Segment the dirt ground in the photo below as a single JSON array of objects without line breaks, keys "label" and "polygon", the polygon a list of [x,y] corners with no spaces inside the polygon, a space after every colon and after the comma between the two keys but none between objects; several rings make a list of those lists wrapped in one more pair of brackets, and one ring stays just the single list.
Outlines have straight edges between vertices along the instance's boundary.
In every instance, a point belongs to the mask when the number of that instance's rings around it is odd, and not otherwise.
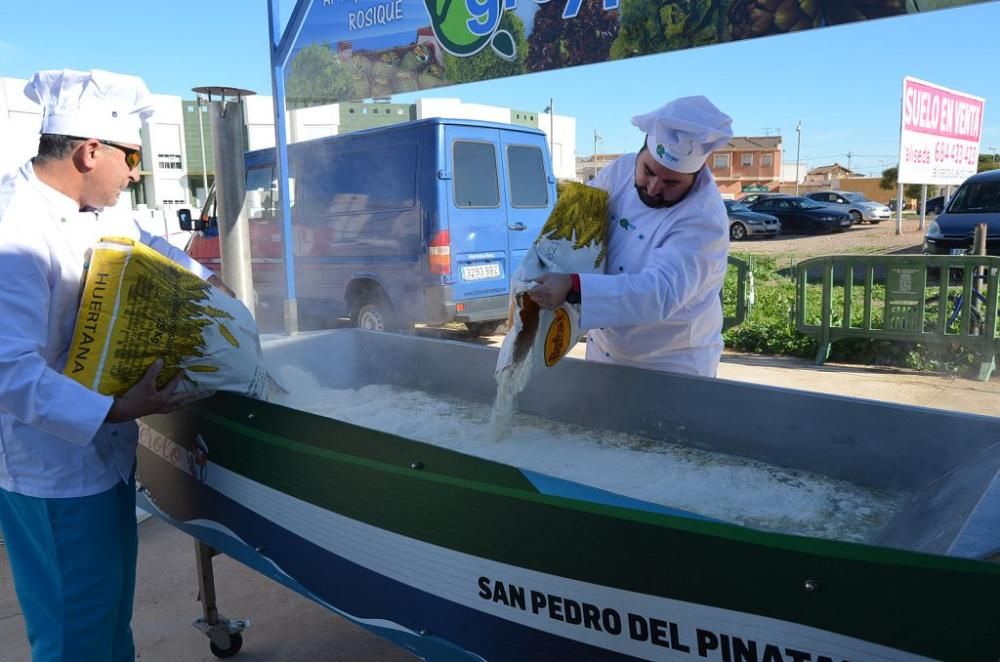
[{"label": "dirt ground", "polygon": [[[795,261],[815,256],[847,253],[920,254],[925,230],[921,230],[919,217],[904,214],[902,222],[902,234],[896,234],[896,223],[894,219],[873,225],[866,223],[854,226],[842,233],[815,235],[780,235],[774,238],[754,239],[731,243],[730,250],[731,254],[744,254],[794,257]],[[933,217],[928,217],[925,224],[929,224]]]}]

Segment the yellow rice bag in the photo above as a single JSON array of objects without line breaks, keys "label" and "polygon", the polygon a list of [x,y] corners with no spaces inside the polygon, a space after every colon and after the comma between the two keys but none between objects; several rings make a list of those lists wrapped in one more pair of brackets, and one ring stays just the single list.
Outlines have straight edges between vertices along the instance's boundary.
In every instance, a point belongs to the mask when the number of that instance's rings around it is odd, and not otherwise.
[{"label": "yellow rice bag", "polygon": [[502,344],[496,368],[498,395],[494,407],[492,424],[494,436],[503,434],[513,414],[513,401],[535,370],[553,366],[563,358],[579,338],[580,305],[565,303],[553,310],[542,309],[529,298],[535,278],[544,273],[603,273],[607,250],[608,224],[608,194],[603,190],[574,182],[560,183],[558,199],[545,225],[511,280],[512,306],[512,325]]},{"label": "yellow rice bag", "polygon": [[102,237],[90,255],[74,333],[64,373],[89,388],[108,395],[120,395],[138,382],[157,357],[165,361],[156,386],[163,387],[180,369],[186,373],[179,389],[209,393],[220,389],[262,399],[269,384],[254,318],[242,303],[142,243],[123,238]]}]

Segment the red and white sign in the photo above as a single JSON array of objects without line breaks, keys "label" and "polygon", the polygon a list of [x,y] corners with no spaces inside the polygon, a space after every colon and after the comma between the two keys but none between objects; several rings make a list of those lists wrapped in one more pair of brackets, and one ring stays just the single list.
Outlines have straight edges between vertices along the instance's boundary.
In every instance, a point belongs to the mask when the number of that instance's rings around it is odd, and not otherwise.
[{"label": "red and white sign", "polygon": [[910,77],[904,77],[903,86],[901,136],[898,182],[910,184],[960,185],[969,175],[976,174],[984,111],[984,99],[949,89]]}]

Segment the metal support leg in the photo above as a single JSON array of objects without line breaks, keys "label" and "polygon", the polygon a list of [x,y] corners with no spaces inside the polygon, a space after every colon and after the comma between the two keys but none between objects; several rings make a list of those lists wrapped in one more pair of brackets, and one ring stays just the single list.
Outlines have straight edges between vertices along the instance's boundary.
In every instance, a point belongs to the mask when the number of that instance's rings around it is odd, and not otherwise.
[{"label": "metal support leg", "polygon": [[995,357],[996,353],[993,342],[989,342],[981,352],[979,357],[980,361],[980,367],[978,377],[979,381],[989,381],[996,368],[996,361]]},{"label": "metal support leg", "polygon": [[829,340],[821,340],[819,345],[817,354],[815,360],[815,365],[823,365],[830,355],[832,344]]},{"label": "metal support leg", "polygon": [[242,645],[242,631],[250,627],[250,621],[246,619],[229,620],[219,613],[216,603],[216,596],[212,558],[218,553],[213,549],[196,538],[195,549],[198,578],[199,596],[203,609],[203,618],[196,620],[193,625],[209,638],[212,653],[221,658],[230,657],[238,653]]}]

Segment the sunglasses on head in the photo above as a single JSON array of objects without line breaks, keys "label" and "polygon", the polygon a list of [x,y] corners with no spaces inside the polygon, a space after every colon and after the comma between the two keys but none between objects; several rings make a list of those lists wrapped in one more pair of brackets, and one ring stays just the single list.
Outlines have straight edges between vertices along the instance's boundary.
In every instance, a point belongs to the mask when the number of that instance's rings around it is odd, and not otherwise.
[{"label": "sunglasses on head", "polygon": [[[115,148],[123,152],[126,163],[130,170],[134,169],[141,164],[142,156],[141,149],[137,149],[125,146],[109,141],[97,139],[101,144]],[[87,138],[72,136],[67,136],[73,140],[79,140],[84,141],[89,139]]]}]

